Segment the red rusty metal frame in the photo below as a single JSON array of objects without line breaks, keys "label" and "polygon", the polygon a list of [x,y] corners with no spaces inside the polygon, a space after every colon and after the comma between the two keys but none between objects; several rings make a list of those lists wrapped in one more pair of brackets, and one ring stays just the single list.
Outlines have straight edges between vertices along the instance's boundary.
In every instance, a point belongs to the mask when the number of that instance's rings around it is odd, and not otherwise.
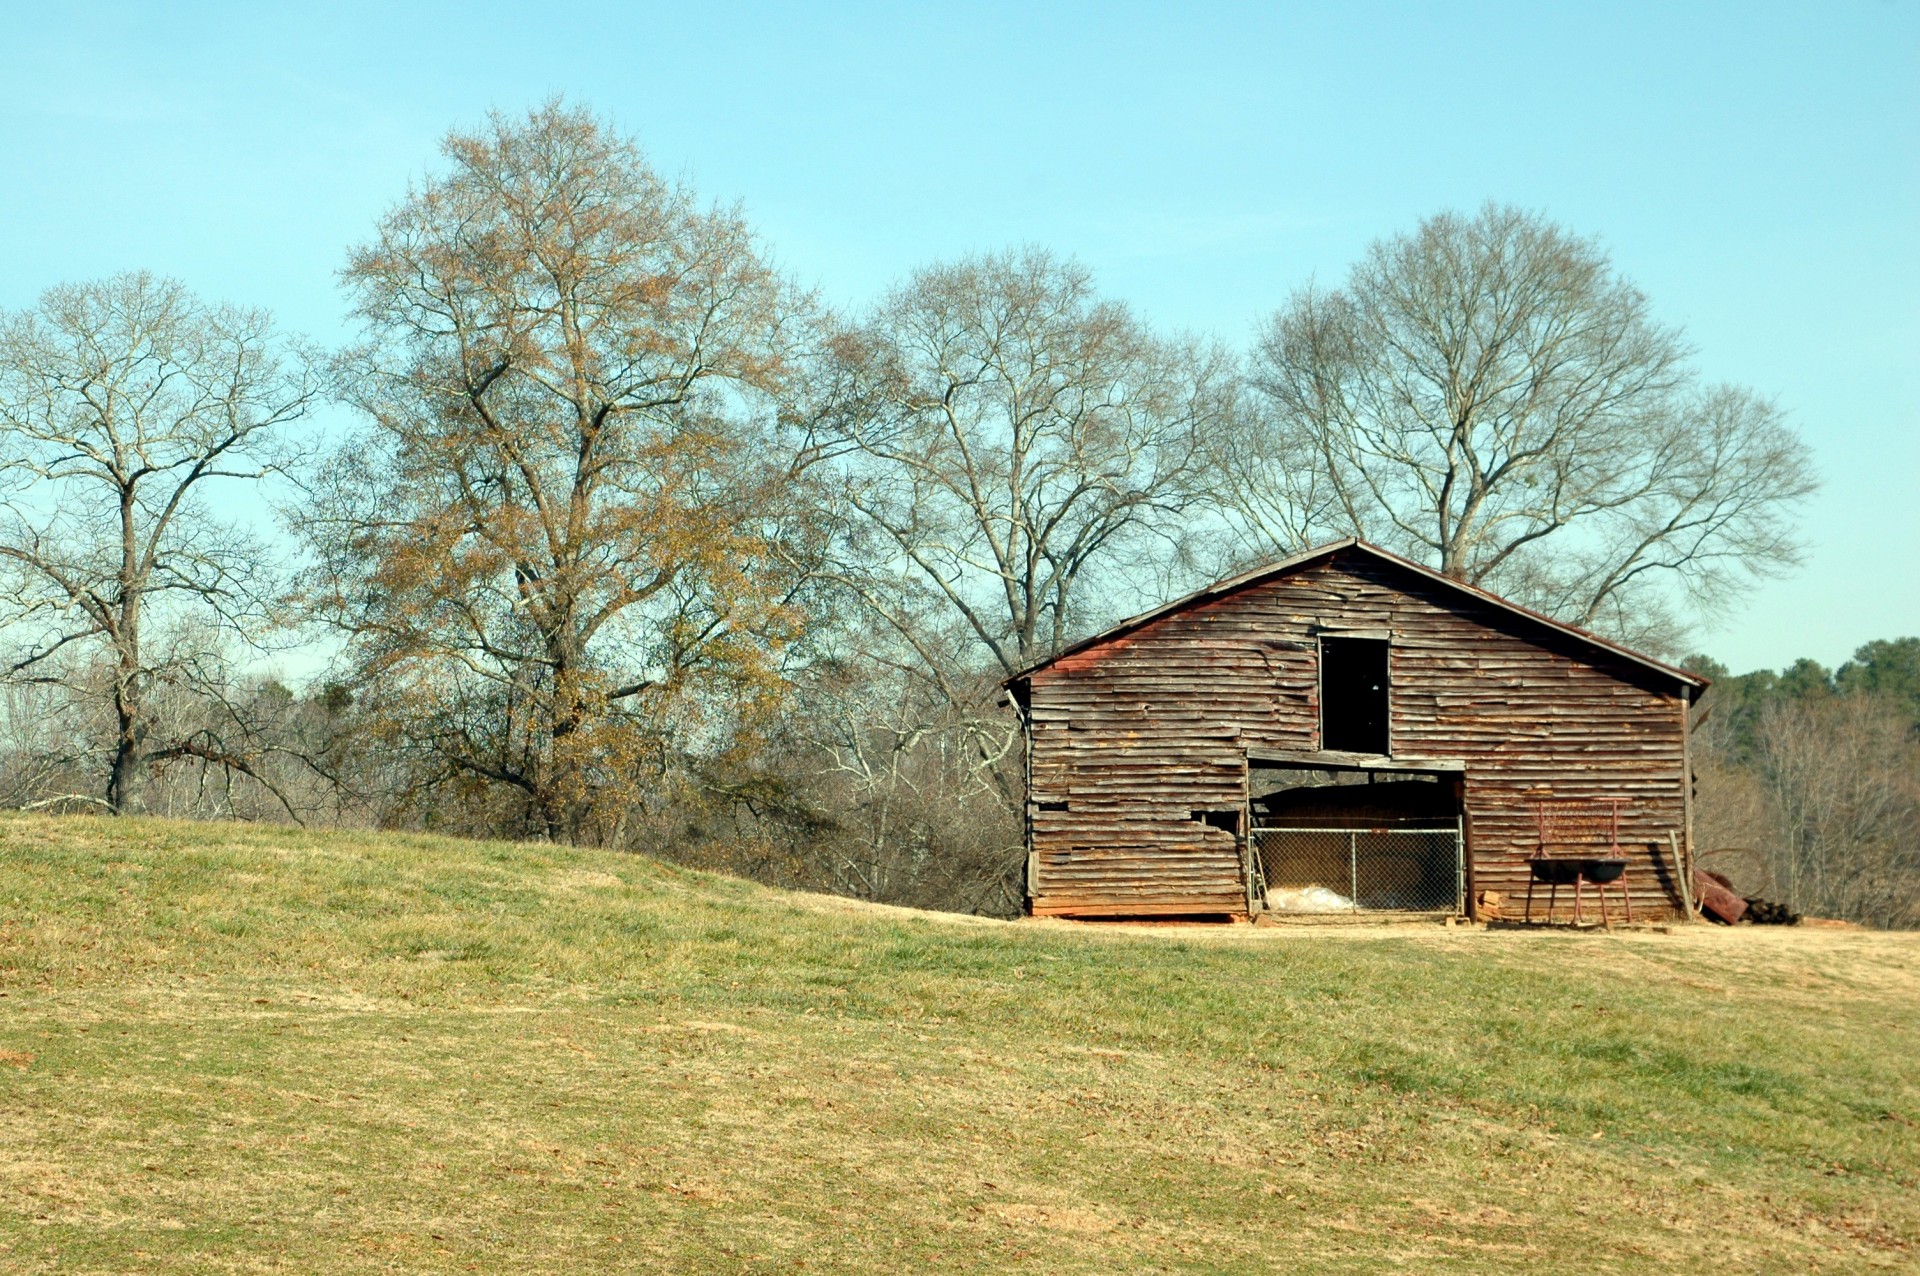
[{"label": "red rusty metal frame", "polygon": [[1618,835],[1620,809],[1628,800],[1624,798],[1600,798],[1582,801],[1563,801],[1541,800],[1534,803],[1539,839],[1539,850],[1536,857],[1548,857],[1550,846],[1583,845],[1607,845],[1612,856],[1620,855]]},{"label": "red rusty metal frame", "polygon": [[[1619,845],[1619,810],[1628,800],[1624,798],[1603,798],[1580,801],[1539,800],[1534,803],[1539,840],[1537,852],[1529,858],[1529,878],[1524,917],[1530,923],[1534,887],[1543,881],[1550,886],[1548,918],[1551,922],[1560,885],[1571,884],[1575,890],[1574,923],[1582,924],[1582,885],[1592,883],[1599,897],[1602,925],[1610,929],[1605,886],[1614,881],[1629,923],[1633,922],[1631,900],[1624,879],[1624,856]],[[1554,854],[1554,848],[1593,848],[1588,854]]]}]

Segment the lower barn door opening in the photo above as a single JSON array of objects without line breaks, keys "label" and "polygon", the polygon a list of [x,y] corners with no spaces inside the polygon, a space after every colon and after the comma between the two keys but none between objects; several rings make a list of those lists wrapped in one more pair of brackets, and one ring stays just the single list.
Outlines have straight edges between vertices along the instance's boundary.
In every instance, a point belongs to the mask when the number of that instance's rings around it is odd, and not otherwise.
[{"label": "lower barn door opening", "polygon": [[1252,842],[1266,912],[1276,916],[1350,916],[1392,914],[1454,915],[1464,908],[1464,860],[1459,825],[1450,827],[1339,829],[1255,825]]}]

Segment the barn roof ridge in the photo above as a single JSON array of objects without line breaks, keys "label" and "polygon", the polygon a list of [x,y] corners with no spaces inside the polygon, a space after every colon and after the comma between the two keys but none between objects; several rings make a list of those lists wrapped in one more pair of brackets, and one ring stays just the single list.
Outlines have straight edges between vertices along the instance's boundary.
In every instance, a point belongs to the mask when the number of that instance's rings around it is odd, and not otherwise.
[{"label": "barn roof ridge", "polygon": [[1062,659],[1119,638],[1165,616],[1288,573],[1314,561],[1352,548],[1422,577],[1677,680],[1694,691],[1690,699],[1696,699],[1710,681],[1570,623],[1560,621],[1480,587],[1453,578],[1359,538],[1351,536],[1314,547],[1221,580],[1115,624],[1005,677],[1001,685],[1007,687],[1025,680]]}]

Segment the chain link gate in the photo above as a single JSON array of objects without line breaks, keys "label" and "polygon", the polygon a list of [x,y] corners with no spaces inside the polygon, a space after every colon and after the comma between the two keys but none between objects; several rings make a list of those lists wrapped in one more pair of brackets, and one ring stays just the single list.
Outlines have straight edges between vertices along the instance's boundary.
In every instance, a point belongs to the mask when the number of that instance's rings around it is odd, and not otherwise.
[{"label": "chain link gate", "polygon": [[1466,902],[1463,832],[1457,824],[1452,827],[1347,829],[1254,826],[1252,838],[1253,865],[1267,909],[1279,913],[1462,913]]}]

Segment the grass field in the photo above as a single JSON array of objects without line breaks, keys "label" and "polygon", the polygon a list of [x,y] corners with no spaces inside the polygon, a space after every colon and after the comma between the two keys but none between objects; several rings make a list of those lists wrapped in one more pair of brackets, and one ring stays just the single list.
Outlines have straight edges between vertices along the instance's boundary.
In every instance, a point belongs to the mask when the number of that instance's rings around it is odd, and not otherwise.
[{"label": "grass field", "polygon": [[1920,936],[1755,928],[1609,936],[1416,929],[1119,929],[950,918],[782,893],[628,856],[544,847],[219,825],[0,816],[0,1269],[10,1272],[717,1271],[950,1270],[1055,1272],[1336,1270],[1843,1271],[1920,1266]]}]

